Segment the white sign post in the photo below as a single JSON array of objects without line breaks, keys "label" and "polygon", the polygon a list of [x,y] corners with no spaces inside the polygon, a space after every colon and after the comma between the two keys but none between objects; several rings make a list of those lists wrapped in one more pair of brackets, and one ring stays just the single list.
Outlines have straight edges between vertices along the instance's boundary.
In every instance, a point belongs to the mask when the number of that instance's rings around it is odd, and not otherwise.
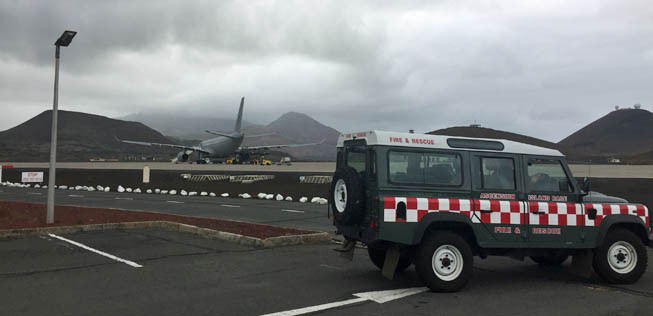
[{"label": "white sign post", "polygon": [[39,183],[43,182],[43,172],[22,172],[21,182],[26,183]]},{"label": "white sign post", "polygon": [[2,182],[2,169],[3,171],[2,167],[4,166],[0,165],[0,182]]}]

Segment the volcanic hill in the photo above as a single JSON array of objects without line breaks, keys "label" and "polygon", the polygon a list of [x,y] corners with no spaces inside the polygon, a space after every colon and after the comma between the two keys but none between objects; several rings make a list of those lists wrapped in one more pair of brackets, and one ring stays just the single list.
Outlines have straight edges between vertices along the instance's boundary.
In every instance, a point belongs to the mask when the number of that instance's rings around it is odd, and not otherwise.
[{"label": "volcanic hill", "polygon": [[[159,160],[169,160],[177,151],[164,148],[156,148],[131,145],[119,142],[116,138],[147,141],[152,142],[167,143],[171,141],[158,132],[138,122],[128,122],[91,114],[59,110],[58,115],[58,130],[57,161],[88,161],[92,158],[131,160],[146,157],[155,158]],[[15,127],[0,133],[0,160],[7,161],[49,161],[52,111],[48,110]]]},{"label": "volcanic hill", "polygon": [[615,157],[627,161],[634,156],[639,160],[653,160],[653,113],[643,109],[622,109],[613,111],[591,123],[559,142],[562,147],[571,148],[575,148],[584,155],[590,157]]}]

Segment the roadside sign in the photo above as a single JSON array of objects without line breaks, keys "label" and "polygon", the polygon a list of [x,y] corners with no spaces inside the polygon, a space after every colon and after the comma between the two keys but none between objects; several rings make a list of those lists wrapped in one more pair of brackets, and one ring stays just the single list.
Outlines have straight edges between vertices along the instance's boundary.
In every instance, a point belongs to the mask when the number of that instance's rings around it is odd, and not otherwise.
[{"label": "roadside sign", "polygon": [[21,182],[26,183],[38,183],[43,182],[43,172],[22,172],[22,178]]}]

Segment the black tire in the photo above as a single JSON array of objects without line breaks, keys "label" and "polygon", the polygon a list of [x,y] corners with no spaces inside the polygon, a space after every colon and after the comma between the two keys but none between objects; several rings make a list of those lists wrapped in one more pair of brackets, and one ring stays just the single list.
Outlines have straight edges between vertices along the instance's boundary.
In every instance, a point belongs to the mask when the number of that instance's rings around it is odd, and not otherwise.
[{"label": "black tire", "polygon": [[550,254],[552,255],[540,256],[531,256],[530,258],[536,263],[541,264],[539,265],[554,266],[558,266],[565,262],[568,258],[570,256],[566,255],[558,255]]},{"label": "black tire", "polygon": [[364,187],[361,177],[355,169],[350,167],[338,168],[334,174],[332,181],[329,199],[333,212],[334,217],[337,223],[342,224],[356,224],[361,220],[364,213],[365,199]]},{"label": "black tire", "polygon": [[[382,269],[385,259],[386,249],[382,249],[370,247],[368,247],[368,254],[370,259],[377,268]],[[397,266],[394,272],[402,272],[406,270],[413,263],[411,256],[409,252],[401,252]]]},{"label": "black tire", "polygon": [[[471,277],[473,266],[473,255],[471,247],[465,239],[458,234],[448,231],[439,231],[433,233],[425,238],[419,246],[416,254],[415,263],[416,270],[419,276],[433,292],[453,292],[458,291],[463,288]],[[441,262],[440,268],[434,267],[432,263],[438,260]],[[443,269],[443,273],[436,272],[436,269]],[[443,261],[439,259],[449,259],[450,261]],[[448,271],[447,268],[453,268],[453,271]],[[444,275],[447,273],[451,273],[451,275]],[[441,258],[435,258],[436,255]]]},{"label": "black tire", "polygon": [[[641,239],[632,232],[624,229],[617,229],[608,233],[604,240],[603,244],[596,248],[594,252],[593,267],[596,273],[604,280],[609,283],[620,284],[630,284],[636,282],[644,273],[647,267],[648,259],[646,249]],[[633,254],[637,255],[633,258]]]}]

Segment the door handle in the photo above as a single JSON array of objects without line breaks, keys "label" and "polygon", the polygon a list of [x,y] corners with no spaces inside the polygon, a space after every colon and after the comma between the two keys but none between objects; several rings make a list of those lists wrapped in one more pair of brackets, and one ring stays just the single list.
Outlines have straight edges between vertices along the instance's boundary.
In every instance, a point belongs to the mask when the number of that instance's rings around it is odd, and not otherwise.
[{"label": "door handle", "polygon": [[542,211],[533,211],[530,213],[535,214],[542,215],[547,213],[543,211]]},{"label": "door handle", "polygon": [[483,213],[489,213],[493,212],[492,210],[488,209],[480,209],[480,212]]}]

